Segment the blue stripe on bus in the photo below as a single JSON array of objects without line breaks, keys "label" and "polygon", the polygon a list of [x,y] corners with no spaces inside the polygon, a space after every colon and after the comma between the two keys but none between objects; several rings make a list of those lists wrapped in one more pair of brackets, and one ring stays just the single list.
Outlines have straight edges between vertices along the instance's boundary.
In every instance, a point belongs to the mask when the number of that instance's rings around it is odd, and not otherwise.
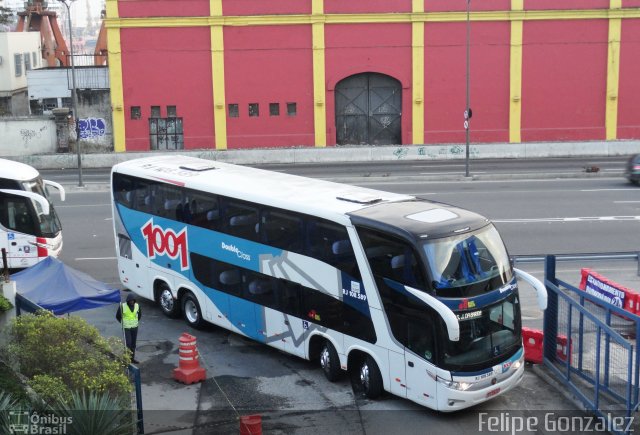
[{"label": "blue stripe on bus", "polygon": [[[470,372],[451,372],[452,378],[453,376],[464,377],[469,377],[482,375],[493,371],[493,367],[489,367],[489,368],[478,371]],[[498,365],[510,367],[514,363],[521,358],[524,351],[521,347],[516,353],[507,360],[495,365]]]},{"label": "blue stripe on bus", "polygon": [[[449,308],[454,311],[477,309],[490,305],[511,295],[517,287],[517,283],[516,278],[513,278],[511,282],[500,289],[500,291],[497,289],[488,293],[474,297],[462,298],[449,298],[437,297],[437,299]],[[467,307],[462,307],[461,304],[465,299],[467,302]]]},{"label": "blue stripe on bus", "polygon": [[[148,256],[147,243],[140,229],[152,218],[154,224],[165,230],[170,229],[177,234],[187,227],[187,237],[188,251],[202,255],[246,269],[261,273],[260,266],[260,256],[281,257],[286,251],[211,230],[193,226],[160,217],[137,211],[118,205],[118,210],[122,217],[122,221],[127,223],[126,229],[131,240],[141,252]],[[355,280],[348,274],[340,272],[342,284],[343,302],[370,318],[370,311],[365,289],[362,281]],[[197,281],[190,271],[191,265],[185,270],[181,270],[180,258],[172,259],[163,253],[155,256],[151,261],[161,267],[170,269],[181,274],[191,281]],[[260,319],[255,322],[264,324],[264,313]],[[265,337],[251,337],[263,342]],[[218,298],[207,293],[214,302]],[[200,283],[200,288],[209,288]],[[248,304],[248,301],[240,299]]]}]

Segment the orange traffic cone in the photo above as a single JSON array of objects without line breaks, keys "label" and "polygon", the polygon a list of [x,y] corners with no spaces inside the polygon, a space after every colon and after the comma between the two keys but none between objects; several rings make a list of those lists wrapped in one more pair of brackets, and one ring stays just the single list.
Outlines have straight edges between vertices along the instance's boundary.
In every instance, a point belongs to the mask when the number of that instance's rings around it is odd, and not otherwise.
[{"label": "orange traffic cone", "polygon": [[251,415],[247,416],[240,416],[240,435],[262,435],[262,421],[260,415]]},{"label": "orange traffic cone", "polygon": [[199,363],[199,355],[196,346],[196,337],[186,333],[183,333],[179,339],[179,367],[173,370],[173,377],[178,381],[186,384],[190,384],[202,381],[206,379],[206,371]]}]

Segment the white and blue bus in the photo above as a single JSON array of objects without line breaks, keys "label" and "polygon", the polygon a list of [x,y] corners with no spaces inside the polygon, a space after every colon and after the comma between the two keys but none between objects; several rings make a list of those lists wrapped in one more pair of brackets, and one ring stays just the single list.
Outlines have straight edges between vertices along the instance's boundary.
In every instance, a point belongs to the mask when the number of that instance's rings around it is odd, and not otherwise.
[{"label": "white and blue bus", "polygon": [[[515,273],[500,235],[488,219],[466,210],[413,197],[269,171],[181,156],[166,156],[131,160],[112,167],[113,217],[121,284],[143,297],[156,301],[168,317],[182,316],[194,328],[206,321],[305,359],[318,361],[330,382],[339,378],[347,370],[357,387],[372,399],[387,391],[433,409],[451,411],[465,408],[511,390],[523,378],[524,364],[519,293]],[[541,292],[545,300],[544,286],[533,277],[522,275]]]},{"label": "white and blue bus", "polygon": [[[55,182],[42,179],[38,171],[31,166],[10,160],[0,159],[0,249],[5,249],[7,256],[7,265],[9,269],[19,269],[33,266],[49,256],[57,257],[61,252],[63,244],[61,223],[50,200],[48,187],[52,187],[59,191],[61,200],[65,200],[65,192],[62,186]],[[0,270],[3,265],[0,258]]]}]

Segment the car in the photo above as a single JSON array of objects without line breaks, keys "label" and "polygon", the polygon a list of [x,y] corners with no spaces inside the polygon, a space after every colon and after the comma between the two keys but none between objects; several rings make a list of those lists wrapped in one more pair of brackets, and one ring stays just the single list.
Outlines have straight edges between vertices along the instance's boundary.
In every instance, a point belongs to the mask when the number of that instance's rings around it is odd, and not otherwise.
[{"label": "car", "polygon": [[625,177],[632,183],[637,185],[640,184],[640,154],[635,154],[630,157],[627,163],[625,170]]}]

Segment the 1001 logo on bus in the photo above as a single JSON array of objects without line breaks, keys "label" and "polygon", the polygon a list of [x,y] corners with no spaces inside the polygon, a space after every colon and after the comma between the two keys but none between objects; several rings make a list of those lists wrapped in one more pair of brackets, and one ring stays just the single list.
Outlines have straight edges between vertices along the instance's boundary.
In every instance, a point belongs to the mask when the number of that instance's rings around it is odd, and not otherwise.
[{"label": "1001 logo on bus", "polygon": [[140,229],[147,243],[147,254],[148,258],[153,259],[156,255],[166,255],[172,259],[180,259],[181,270],[185,270],[189,268],[188,263],[187,235],[185,227],[178,233],[171,229],[164,230],[159,226],[153,224],[153,219],[151,219]]}]

